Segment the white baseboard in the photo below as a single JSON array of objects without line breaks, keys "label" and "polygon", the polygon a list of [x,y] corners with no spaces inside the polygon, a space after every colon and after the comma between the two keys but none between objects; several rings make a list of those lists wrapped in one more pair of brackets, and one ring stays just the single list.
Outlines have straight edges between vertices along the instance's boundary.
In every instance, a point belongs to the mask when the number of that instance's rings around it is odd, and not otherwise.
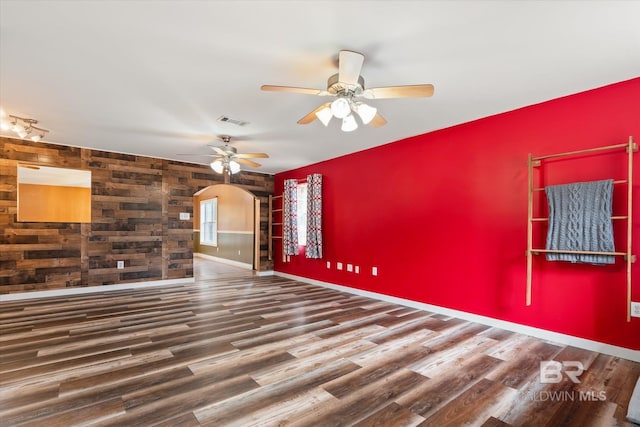
[{"label": "white baseboard", "polygon": [[272,276],[274,275],[274,271],[272,270],[269,270],[265,271],[256,271],[255,274],[257,276]]},{"label": "white baseboard", "polygon": [[253,265],[251,264],[227,259],[213,256],[211,255],[199,253],[193,253],[194,257],[206,259],[220,263],[241,268],[251,270],[253,269]]},{"label": "white baseboard", "polygon": [[137,289],[150,287],[172,285],[179,284],[194,283],[195,278],[190,278],[172,279],[116,284],[96,286],[64,288],[51,290],[35,291],[0,295],[0,302],[5,301],[12,301],[23,300],[47,297],[64,296],[119,290],[128,289]]},{"label": "white baseboard", "polygon": [[584,349],[630,360],[636,362],[640,362],[640,351],[626,348],[577,337],[489,317],[410,300],[353,288],[275,271],[275,275],[303,282],[317,285],[357,295],[427,311],[458,318],[531,336],[565,345],[569,345]]}]

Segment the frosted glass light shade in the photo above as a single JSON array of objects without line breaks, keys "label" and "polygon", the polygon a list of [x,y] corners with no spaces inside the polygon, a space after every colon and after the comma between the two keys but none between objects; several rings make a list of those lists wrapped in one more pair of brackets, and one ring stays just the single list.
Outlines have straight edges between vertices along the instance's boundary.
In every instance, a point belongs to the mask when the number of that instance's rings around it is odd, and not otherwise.
[{"label": "frosted glass light shade", "polygon": [[231,173],[234,174],[240,171],[240,164],[235,161],[231,160],[229,163],[229,168]]},{"label": "frosted glass light shade", "polygon": [[333,115],[337,118],[343,119],[351,113],[351,109],[348,100],[344,98],[338,98],[331,103],[331,111]]},{"label": "frosted glass light shade", "polygon": [[371,122],[377,113],[377,109],[366,104],[362,103],[356,103],[356,111],[362,120],[363,124],[367,124]]},{"label": "frosted glass light shade", "polygon": [[349,116],[344,117],[343,122],[341,128],[342,131],[346,132],[350,132],[358,128],[358,126],[354,116],[351,114],[347,115]]},{"label": "frosted glass light shade", "polygon": [[210,164],[211,168],[217,173],[222,173],[224,169],[222,162],[220,160],[216,160]]},{"label": "frosted glass light shade", "polygon": [[330,107],[327,106],[322,109],[316,112],[315,114],[318,119],[322,122],[325,127],[328,126],[329,123],[333,115]]}]

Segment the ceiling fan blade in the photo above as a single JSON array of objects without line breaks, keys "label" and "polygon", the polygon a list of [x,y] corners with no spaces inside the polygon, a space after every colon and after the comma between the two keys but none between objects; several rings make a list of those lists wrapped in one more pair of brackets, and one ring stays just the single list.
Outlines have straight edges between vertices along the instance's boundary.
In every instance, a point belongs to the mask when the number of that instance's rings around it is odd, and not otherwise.
[{"label": "ceiling fan blade", "polygon": [[325,90],[315,89],[309,88],[305,88],[286,86],[262,85],[260,90],[266,91],[285,92],[307,94],[312,95],[325,96],[330,94]]},{"label": "ceiling fan blade", "polygon": [[371,88],[365,90],[362,95],[364,98],[373,99],[398,98],[419,97],[431,97],[434,92],[434,86],[430,84],[425,84],[421,85],[394,86]]},{"label": "ceiling fan blade", "polygon": [[339,67],[338,80],[339,82],[351,85],[357,85],[364,59],[364,55],[356,52],[345,50],[341,50],[339,53]]},{"label": "ceiling fan blade", "polygon": [[321,110],[332,104],[330,103],[324,103],[312,111],[302,118],[296,123],[301,124],[308,124],[310,123],[317,118],[316,113]]},{"label": "ceiling fan blade", "polygon": [[180,156],[189,156],[196,157],[194,156],[205,157],[220,158],[224,158],[225,156],[217,154],[184,154],[180,153],[175,155]]},{"label": "ceiling fan blade", "polygon": [[234,157],[239,158],[269,158],[269,155],[265,153],[238,153],[240,154],[235,154]]},{"label": "ceiling fan blade", "polygon": [[234,156],[233,160],[241,164],[252,167],[259,167],[262,165],[258,163],[253,161],[242,158],[236,157]]},{"label": "ceiling fan blade", "polygon": [[209,147],[221,156],[225,156],[229,154],[222,147],[214,146],[209,146]]},{"label": "ceiling fan blade", "polygon": [[385,125],[386,123],[387,125],[387,120],[383,118],[380,114],[376,114],[372,120],[368,123],[373,127],[380,127]]}]

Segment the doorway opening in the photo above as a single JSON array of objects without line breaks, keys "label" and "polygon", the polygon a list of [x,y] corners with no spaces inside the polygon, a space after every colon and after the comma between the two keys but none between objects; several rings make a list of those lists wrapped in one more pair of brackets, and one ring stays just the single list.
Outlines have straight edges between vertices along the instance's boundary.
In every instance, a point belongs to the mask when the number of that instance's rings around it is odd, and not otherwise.
[{"label": "doorway opening", "polygon": [[260,228],[259,200],[251,192],[229,184],[215,184],[198,191],[194,196],[194,258],[207,259],[236,268],[257,271],[260,266],[259,250]]}]

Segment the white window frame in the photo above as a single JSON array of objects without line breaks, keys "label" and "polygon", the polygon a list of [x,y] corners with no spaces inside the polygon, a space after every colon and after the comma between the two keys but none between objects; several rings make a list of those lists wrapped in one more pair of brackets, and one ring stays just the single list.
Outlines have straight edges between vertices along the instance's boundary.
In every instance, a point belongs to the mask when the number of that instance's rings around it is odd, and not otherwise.
[{"label": "white window frame", "polygon": [[217,236],[218,232],[217,225],[217,197],[215,198],[200,201],[200,244],[208,246],[217,246]]}]

